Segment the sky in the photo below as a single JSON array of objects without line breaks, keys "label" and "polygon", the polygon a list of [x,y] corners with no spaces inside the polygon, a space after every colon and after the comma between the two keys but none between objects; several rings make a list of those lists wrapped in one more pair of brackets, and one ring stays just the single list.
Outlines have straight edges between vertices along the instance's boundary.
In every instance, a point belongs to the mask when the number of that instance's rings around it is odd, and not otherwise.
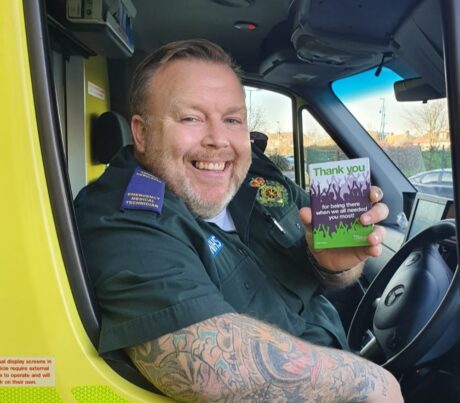
[{"label": "sky", "polygon": [[292,121],[292,104],[290,98],[282,94],[250,87],[246,87],[246,102],[249,113],[257,108],[260,109],[267,123],[267,131],[271,132],[275,131],[286,132],[293,132]]},{"label": "sky", "polygon": [[[394,81],[400,80],[401,77],[388,68],[383,68],[379,76],[375,77],[375,69],[363,73],[359,75],[339,80],[333,84],[333,90],[366,129],[380,131],[382,120],[382,112],[384,108],[384,129],[386,133],[405,133],[408,129],[408,124],[404,117],[414,105],[421,105],[421,103],[403,103],[397,102],[394,95],[393,86]],[[266,132],[292,132],[292,115],[290,98],[278,93],[247,87],[246,92],[246,100],[248,109],[260,109],[266,122]],[[307,123],[310,128],[318,125],[307,118]],[[364,97],[363,93],[363,87],[367,89]]]},{"label": "sky", "polygon": [[375,69],[370,70],[360,74],[337,81],[332,86],[333,90],[346,106],[356,117],[366,129],[371,130],[380,131],[382,123],[382,118],[384,118],[384,131],[387,133],[404,133],[408,128],[407,121],[403,118],[413,103],[403,103],[397,102],[394,95],[393,84],[395,81],[402,80],[400,76],[388,68],[383,68],[379,76],[375,75]]}]

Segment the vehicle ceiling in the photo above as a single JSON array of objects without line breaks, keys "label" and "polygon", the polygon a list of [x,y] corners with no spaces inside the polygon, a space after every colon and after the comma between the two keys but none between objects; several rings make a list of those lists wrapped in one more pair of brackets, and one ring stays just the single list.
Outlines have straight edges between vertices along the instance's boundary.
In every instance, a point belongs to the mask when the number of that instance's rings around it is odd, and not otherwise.
[{"label": "vehicle ceiling", "polygon": [[[402,77],[422,76],[440,92],[444,91],[441,20],[438,0],[201,0],[132,0],[138,11],[134,24],[136,49],[139,53],[152,51],[160,45],[174,40],[197,37],[203,37],[218,43],[231,53],[244,70],[248,78],[293,88],[308,85],[323,85],[337,78],[380,65],[383,56]],[[241,22],[254,23],[257,29],[236,29],[235,24]]]}]

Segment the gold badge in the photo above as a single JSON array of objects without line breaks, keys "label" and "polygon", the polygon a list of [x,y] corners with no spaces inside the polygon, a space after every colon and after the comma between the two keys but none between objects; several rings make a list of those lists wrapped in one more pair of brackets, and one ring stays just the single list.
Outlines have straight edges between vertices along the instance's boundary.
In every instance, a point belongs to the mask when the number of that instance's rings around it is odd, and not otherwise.
[{"label": "gold badge", "polygon": [[255,177],[257,178],[252,178],[250,182],[250,186],[253,187],[258,188],[264,185],[265,183],[265,179],[261,177]]},{"label": "gold badge", "polygon": [[251,179],[250,186],[258,188],[257,196],[257,200],[264,206],[271,207],[281,207],[288,202],[288,193],[285,187],[281,184],[279,182],[266,180],[260,177],[256,177]]}]

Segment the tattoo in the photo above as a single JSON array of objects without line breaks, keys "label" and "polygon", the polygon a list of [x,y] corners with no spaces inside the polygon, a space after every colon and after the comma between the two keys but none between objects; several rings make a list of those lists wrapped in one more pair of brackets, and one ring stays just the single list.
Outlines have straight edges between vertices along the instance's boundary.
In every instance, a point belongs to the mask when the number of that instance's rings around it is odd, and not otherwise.
[{"label": "tattoo", "polygon": [[387,381],[382,369],[375,365],[349,353],[311,345],[274,327],[244,316],[235,314],[227,314],[206,320],[149,342],[129,348],[127,351],[134,363],[147,379],[166,394],[180,401],[191,402],[207,401],[214,402],[240,402],[244,401],[269,402],[302,402],[365,401],[377,390],[386,395]]}]

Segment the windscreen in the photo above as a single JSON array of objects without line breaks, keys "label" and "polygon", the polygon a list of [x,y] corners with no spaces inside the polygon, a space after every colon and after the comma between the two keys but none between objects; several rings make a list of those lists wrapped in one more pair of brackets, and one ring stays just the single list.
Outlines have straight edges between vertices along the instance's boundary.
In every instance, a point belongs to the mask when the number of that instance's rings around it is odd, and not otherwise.
[{"label": "windscreen", "polygon": [[446,99],[430,100],[426,103],[420,102],[398,102],[395,97],[393,86],[395,81],[401,80],[400,76],[388,68],[383,68],[380,74],[376,76],[375,69],[333,82],[332,89],[338,97],[398,167],[408,178],[418,191],[448,198],[452,198],[453,192],[450,149],[451,145],[449,134]]}]

